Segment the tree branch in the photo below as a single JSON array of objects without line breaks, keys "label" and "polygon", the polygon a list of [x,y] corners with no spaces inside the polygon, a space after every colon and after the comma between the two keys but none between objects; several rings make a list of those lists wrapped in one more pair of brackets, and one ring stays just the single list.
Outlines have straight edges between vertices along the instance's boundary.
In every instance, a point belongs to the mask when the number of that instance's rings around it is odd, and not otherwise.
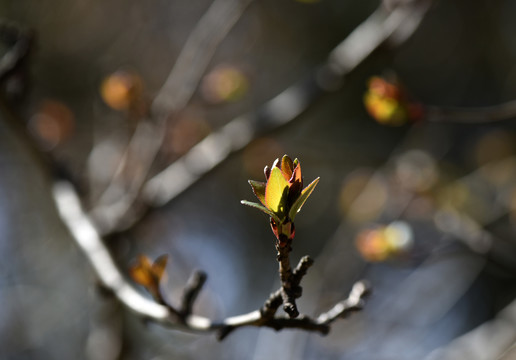
[{"label": "tree branch", "polygon": [[[218,322],[190,313],[195,296],[202,286],[204,276],[197,274],[186,288],[182,308],[187,311],[173,311],[169,306],[157,303],[145,297],[134,288],[125,278],[117,267],[94,225],[83,210],[78,196],[71,184],[64,181],[59,181],[54,185],[53,196],[59,215],[75,241],[76,241],[89,261],[103,286],[111,291],[121,304],[140,317],[166,326],[181,329],[186,331],[207,332],[218,331],[218,338],[222,339],[235,329],[245,326],[264,326],[279,330],[285,328],[295,328],[319,332],[325,335],[329,330],[329,324],[337,318],[343,316],[360,309],[363,299],[368,293],[368,287],[361,281],[354,286],[349,297],[328,312],[322,314],[316,319],[303,315],[297,318],[290,318],[273,315],[281,303],[277,301],[281,296],[281,289],[273,293],[261,310],[256,310],[246,314],[229,317]],[[303,257],[294,272],[293,278],[300,280],[311,262],[308,257]]]}]

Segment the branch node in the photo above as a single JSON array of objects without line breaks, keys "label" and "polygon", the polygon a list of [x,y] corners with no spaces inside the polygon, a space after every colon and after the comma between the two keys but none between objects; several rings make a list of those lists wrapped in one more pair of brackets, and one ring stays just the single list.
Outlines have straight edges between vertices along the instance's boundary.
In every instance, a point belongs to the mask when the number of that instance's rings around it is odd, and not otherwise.
[{"label": "branch node", "polygon": [[205,283],[207,279],[207,275],[204,271],[197,270],[191,275],[185,286],[184,292],[182,298],[180,312],[183,317],[189,316],[192,312],[193,305],[200,291]]}]

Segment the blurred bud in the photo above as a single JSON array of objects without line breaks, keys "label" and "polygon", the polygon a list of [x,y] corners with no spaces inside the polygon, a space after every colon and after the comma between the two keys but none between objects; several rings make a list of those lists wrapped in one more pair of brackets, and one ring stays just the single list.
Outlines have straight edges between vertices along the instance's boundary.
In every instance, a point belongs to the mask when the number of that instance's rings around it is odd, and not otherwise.
[{"label": "blurred bud", "polygon": [[409,101],[405,93],[397,82],[390,82],[380,77],[371,77],[368,82],[368,89],[364,96],[364,103],[367,111],[377,122],[385,125],[398,126],[404,125],[406,122],[418,120],[422,117],[422,108],[420,104]]},{"label": "blurred bud", "polygon": [[164,280],[165,270],[168,259],[168,255],[163,255],[159,257],[152,263],[148,257],[144,255],[140,255],[137,261],[130,269],[130,275],[135,282],[145,287],[154,298],[160,299],[160,283]]},{"label": "blurred bud", "polygon": [[105,78],[102,82],[100,89],[100,93],[103,100],[112,109],[120,111],[133,109],[139,106],[143,92],[143,83],[140,77],[136,73],[124,70],[118,70]]},{"label": "blurred bud", "polygon": [[230,102],[239,100],[248,91],[249,85],[248,79],[241,70],[233,66],[227,65],[219,65],[203,78],[200,89],[202,97],[208,102],[213,104],[217,104],[225,102]]},{"label": "blurred bud", "polygon": [[43,101],[39,106],[35,113],[31,118],[29,122],[29,129],[40,141],[42,145],[46,150],[50,150],[59,145],[70,136],[73,130],[75,121],[73,112],[62,102],[48,99]]},{"label": "blurred bud", "polygon": [[360,254],[366,261],[375,262],[381,262],[407,253],[413,248],[413,231],[409,224],[403,221],[396,221],[386,226],[379,226],[372,229],[364,229],[356,236],[356,246]]}]

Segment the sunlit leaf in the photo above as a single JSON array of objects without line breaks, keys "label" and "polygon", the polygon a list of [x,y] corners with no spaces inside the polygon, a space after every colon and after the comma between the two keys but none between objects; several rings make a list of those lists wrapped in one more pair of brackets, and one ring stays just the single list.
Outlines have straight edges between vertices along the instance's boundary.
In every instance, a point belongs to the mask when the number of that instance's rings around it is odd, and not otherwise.
[{"label": "sunlit leaf", "polygon": [[275,213],[280,215],[284,211],[286,203],[286,197],[288,190],[288,181],[284,177],[281,171],[278,167],[273,167],[268,181],[266,186],[265,199],[267,207]]},{"label": "sunlit leaf", "polygon": [[252,188],[254,193],[264,206],[265,205],[266,205],[265,199],[265,195],[266,185],[264,182],[254,181],[255,180],[250,180],[248,181]]},{"label": "sunlit leaf", "polygon": [[252,202],[245,200],[241,200],[241,204],[242,204],[259,209],[260,210],[272,217],[276,222],[280,222],[280,221],[276,214],[275,214],[270,210],[264,206],[260,204]]},{"label": "sunlit leaf", "polygon": [[290,209],[289,213],[289,217],[293,222],[296,215],[301,209],[301,208],[315,188],[320,178],[316,178],[313,182],[308,185],[301,193],[301,194],[297,199]]},{"label": "sunlit leaf", "polygon": [[303,185],[301,169],[301,167],[300,163],[299,163],[296,158],[297,163],[294,169],[291,177],[289,180],[290,185],[291,189],[290,191],[294,194],[296,195],[300,193],[302,189]]}]

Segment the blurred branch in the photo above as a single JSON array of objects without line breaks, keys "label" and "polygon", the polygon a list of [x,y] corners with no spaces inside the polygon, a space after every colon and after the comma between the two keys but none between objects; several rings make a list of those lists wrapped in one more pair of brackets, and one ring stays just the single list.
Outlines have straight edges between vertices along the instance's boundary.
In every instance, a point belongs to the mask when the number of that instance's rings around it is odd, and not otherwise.
[{"label": "blurred branch", "polygon": [[488,123],[512,119],[516,117],[516,100],[511,101],[492,106],[467,108],[452,107],[448,108],[447,107],[425,106],[425,117],[427,121],[436,122],[462,123],[467,124]]},{"label": "blurred branch", "polygon": [[[194,147],[185,155],[145,183],[142,194],[142,200],[149,206],[160,206],[171,200],[190,186],[201,177],[223,161],[231,154],[241,149],[262,133],[275,129],[297,118],[316,99],[323,93],[338,89],[344,77],[358,66],[376,49],[389,39],[392,45],[400,45],[401,41],[409,37],[408,32],[413,33],[429,7],[431,1],[414,1],[406,5],[397,7],[392,12],[381,6],[330,53],[327,63],[318,68],[309,78],[291,86],[261,106],[257,111],[238,117],[207,137]],[[123,230],[138,220],[138,215],[134,214],[133,218],[128,220],[121,226],[112,228],[112,230]]]},{"label": "blurred branch", "polygon": [[[256,111],[236,118],[194,146],[189,152],[143,184],[144,179],[140,178],[133,180],[138,183],[116,202],[99,206],[91,211],[91,215],[99,227],[102,234],[126,230],[141,218],[147,206],[156,207],[165,204],[181,193],[216,166],[221,163],[231,154],[243,148],[259,135],[283,125],[295,119],[313,103],[321,94],[338,89],[344,77],[358,66],[376,49],[390,39],[390,46],[398,46],[412,34],[428,9],[431,2],[427,0],[419,0],[395,7],[392,12],[382,5],[361,24],[342,42],[330,53],[327,63],[318,68],[309,78],[291,86],[264,104]],[[164,135],[157,132],[149,138],[157,140],[146,149],[141,150],[156,155]],[[132,207],[139,195],[146,206]],[[147,157],[143,165],[149,167],[155,155]],[[165,84],[167,89],[172,87],[175,83],[170,77]],[[160,108],[161,99],[155,107]]]},{"label": "blurred branch", "polygon": [[[118,226],[120,222],[129,211],[139,195],[142,186],[148,176],[152,164],[162,145],[165,134],[165,126],[169,118],[186,106],[196,89],[218,46],[236,23],[252,0],[215,0],[204,14],[188,37],[167,79],[155,98],[151,105],[150,113],[151,119],[142,119],[139,123],[129,142],[116,171],[110,183],[101,196],[97,204],[91,211],[91,216],[98,225],[102,233],[108,233]],[[131,177],[129,185],[122,196],[118,196],[120,188],[120,181],[126,167],[130,165],[136,158],[140,167],[138,176]]]},{"label": "blurred branch", "polygon": [[254,0],[215,0],[199,21],[189,36],[179,55],[171,72],[166,81],[152,103],[151,111],[159,117],[173,113],[186,106],[196,89],[218,46],[237,22],[247,7]]},{"label": "blurred branch", "polygon": [[469,332],[455,339],[448,344],[432,352],[425,360],[442,360],[465,359],[477,360],[486,359],[493,359],[508,360],[514,358],[514,352],[510,351],[516,341],[516,301],[513,301],[497,315],[494,319],[482,324]]},{"label": "blurred branch", "polygon": [[28,55],[30,50],[33,36],[31,32],[23,29],[19,26],[5,20],[0,20],[0,40],[4,43],[9,46],[8,51],[4,54],[0,60],[0,81],[4,81],[8,77],[24,62]]},{"label": "blurred branch", "polygon": [[[230,317],[218,322],[190,313],[196,295],[204,282],[204,276],[198,276],[192,280],[188,286],[184,296],[182,308],[187,310],[182,313],[166,304],[160,304],[144,297],[127,281],[115,264],[94,225],[83,210],[78,196],[71,184],[61,180],[54,185],[53,196],[60,216],[74,239],[87,257],[103,286],[112,292],[117,299],[127,308],[142,318],[156,322],[163,325],[184,330],[206,332],[219,331],[219,339],[222,339],[235,329],[245,326],[261,326],[268,327],[278,330],[285,328],[295,328],[318,332],[325,334],[329,332],[331,322],[352,312],[361,309],[364,298],[369,294],[369,289],[366,283],[360,282],[354,285],[349,297],[315,319],[304,315],[297,318],[289,318],[281,316],[275,316],[278,292],[274,293],[266,303],[265,308],[269,305],[276,306],[275,309],[262,311],[258,310],[246,314]],[[296,269],[296,278],[300,280],[311,262],[306,258],[302,258]]]}]

